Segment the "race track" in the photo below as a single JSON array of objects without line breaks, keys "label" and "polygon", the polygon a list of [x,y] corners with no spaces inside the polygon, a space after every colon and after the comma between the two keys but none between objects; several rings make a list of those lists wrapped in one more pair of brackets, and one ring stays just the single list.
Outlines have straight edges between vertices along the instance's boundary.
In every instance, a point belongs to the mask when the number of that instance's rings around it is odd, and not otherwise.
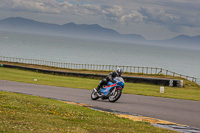
[{"label": "race track", "polygon": [[177,99],[163,98],[147,96],[136,95],[126,94],[122,94],[121,98],[117,102],[113,103],[108,102],[108,100],[103,100],[105,101],[100,100],[94,101],[90,99],[91,90],[76,89],[63,87],[48,86],[16,82],[10,81],[0,80],[0,90],[6,91],[17,92],[21,93],[34,95],[39,96],[64,100],[96,106],[119,111],[124,112],[128,112],[134,114],[161,119],[193,127],[200,128],[200,101],[181,100]]}]

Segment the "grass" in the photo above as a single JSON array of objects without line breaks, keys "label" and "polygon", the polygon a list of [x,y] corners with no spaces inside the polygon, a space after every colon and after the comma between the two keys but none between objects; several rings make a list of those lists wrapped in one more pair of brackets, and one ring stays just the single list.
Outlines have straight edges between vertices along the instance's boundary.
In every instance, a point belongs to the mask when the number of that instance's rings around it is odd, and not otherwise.
[{"label": "grass", "polygon": [[[51,99],[47,99],[39,97],[0,91],[0,132],[57,132],[72,132],[76,133],[95,132],[109,132],[107,133],[116,132],[126,132],[124,133],[133,132],[174,132],[168,130],[157,128],[152,126],[148,123],[144,122],[135,122],[128,119],[118,117],[113,114],[99,112],[83,107],[72,105]],[[45,74],[15,69],[11,69],[0,67],[0,79],[7,80],[22,82],[55,86],[69,87],[71,88],[92,89],[98,85],[99,81],[100,80],[83,78],[62,76],[56,75]],[[124,93],[143,95],[175,98],[182,99],[195,100],[200,101],[200,87],[187,81],[187,83],[184,88],[165,87],[165,93],[163,94],[159,93],[160,86],[154,85],[130,83],[126,83],[123,92]],[[34,81],[35,78],[38,81]]]},{"label": "grass", "polygon": [[135,122],[128,119],[118,117],[113,114],[92,110],[87,108],[74,105],[67,104],[60,101],[39,97],[20,94],[0,91],[0,133],[22,132],[27,133],[31,132],[38,133],[57,133],[55,132],[64,133],[109,133],[118,133],[116,132],[125,133],[142,132],[156,133],[175,132],[168,130],[154,127],[148,123],[144,122]]},{"label": "grass", "polygon": [[[22,82],[37,84],[49,85],[54,86],[68,87],[72,88],[89,89],[91,90],[97,86],[100,80],[94,79],[71,77],[55,75],[45,74],[40,73],[21,70],[15,69],[10,69],[1,67],[0,70],[0,79],[7,80]],[[169,87],[165,87],[165,93],[160,93],[160,86],[156,85],[143,84],[135,83],[125,83],[125,87],[123,91],[123,93],[133,94],[150,96],[163,97],[170,98],[183,99],[200,101],[200,88],[199,86],[194,84],[187,81],[185,86],[183,87],[185,88]],[[37,78],[37,82],[33,80]]]}]

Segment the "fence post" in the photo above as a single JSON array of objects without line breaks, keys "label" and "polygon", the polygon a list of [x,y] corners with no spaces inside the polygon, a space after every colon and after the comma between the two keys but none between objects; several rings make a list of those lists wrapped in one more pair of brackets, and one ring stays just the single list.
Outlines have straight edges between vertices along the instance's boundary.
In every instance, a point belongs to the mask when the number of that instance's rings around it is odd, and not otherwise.
[{"label": "fence post", "polygon": [[194,77],[192,77],[192,81],[194,82]]},{"label": "fence post", "polygon": [[168,74],[168,70],[166,70],[166,77]]}]

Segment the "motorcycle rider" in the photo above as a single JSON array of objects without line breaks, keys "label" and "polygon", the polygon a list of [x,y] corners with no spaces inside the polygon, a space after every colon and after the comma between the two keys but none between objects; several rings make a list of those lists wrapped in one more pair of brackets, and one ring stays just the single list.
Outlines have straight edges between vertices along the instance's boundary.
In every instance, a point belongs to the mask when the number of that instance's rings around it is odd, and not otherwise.
[{"label": "motorcycle rider", "polygon": [[113,83],[116,83],[118,81],[113,80],[117,77],[121,77],[121,76],[123,72],[124,71],[120,68],[117,68],[115,72],[111,72],[109,75],[102,79],[102,80],[99,84],[96,89],[97,91],[98,92],[103,85],[107,85],[107,84],[109,81]]}]

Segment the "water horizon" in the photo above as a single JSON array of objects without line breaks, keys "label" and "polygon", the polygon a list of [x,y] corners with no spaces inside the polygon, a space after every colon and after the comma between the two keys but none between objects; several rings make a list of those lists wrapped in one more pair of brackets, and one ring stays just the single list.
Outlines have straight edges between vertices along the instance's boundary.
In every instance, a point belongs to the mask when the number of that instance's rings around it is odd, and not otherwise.
[{"label": "water horizon", "polygon": [[60,62],[66,63],[87,64],[111,65],[126,66],[154,67],[166,69],[174,72],[193,77],[200,78],[200,72],[199,68],[200,64],[200,47],[194,48],[182,47],[174,46],[142,44],[136,43],[118,42],[97,40],[78,38],[72,38],[61,36],[40,35],[34,34],[17,33],[11,32],[6,32],[0,31],[0,56],[42,60]]}]

